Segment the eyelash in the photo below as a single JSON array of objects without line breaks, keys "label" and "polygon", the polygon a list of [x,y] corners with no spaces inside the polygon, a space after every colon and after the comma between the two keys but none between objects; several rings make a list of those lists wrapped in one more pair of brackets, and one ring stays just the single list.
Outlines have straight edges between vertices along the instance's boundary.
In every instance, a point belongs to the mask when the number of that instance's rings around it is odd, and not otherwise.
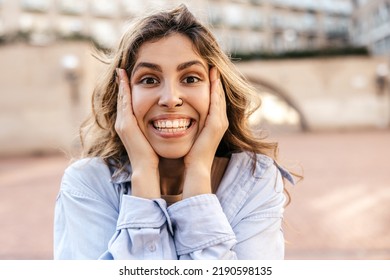
[{"label": "eyelash", "polygon": [[[156,78],[152,77],[145,77],[141,79],[139,83],[141,84],[148,85],[153,85],[158,83],[158,80]],[[151,83],[147,83],[148,80],[152,80],[155,82]]]},{"label": "eyelash", "polygon": [[[139,82],[139,84],[150,85],[154,85],[159,83],[158,79],[157,79],[153,77],[143,77]],[[188,76],[181,80],[186,84],[194,84],[199,82],[202,81],[199,77],[192,75],[193,76]],[[188,79],[190,79],[190,78],[194,80],[193,82],[184,82]],[[147,82],[151,80],[153,80],[153,83],[149,83]]]},{"label": "eyelash", "polygon": [[184,82],[187,84],[192,84],[200,82],[201,80],[199,77],[195,76],[188,76],[184,78],[183,81],[188,79],[191,78],[195,80],[196,81],[190,82],[192,83]]}]

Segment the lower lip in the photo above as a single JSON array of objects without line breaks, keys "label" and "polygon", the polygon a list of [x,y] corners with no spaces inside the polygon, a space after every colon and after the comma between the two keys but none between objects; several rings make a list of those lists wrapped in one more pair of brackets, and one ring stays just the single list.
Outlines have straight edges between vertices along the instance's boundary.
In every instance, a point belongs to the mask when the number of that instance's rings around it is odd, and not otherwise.
[{"label": "lower lip", "polygon": [[153,125],[150,125],[155,134],[163,138],[178,138],[182,137],[186,135],[192,130],[194,126],[194,121],[187,129],[170,132],[169,131],[156,129]]}]

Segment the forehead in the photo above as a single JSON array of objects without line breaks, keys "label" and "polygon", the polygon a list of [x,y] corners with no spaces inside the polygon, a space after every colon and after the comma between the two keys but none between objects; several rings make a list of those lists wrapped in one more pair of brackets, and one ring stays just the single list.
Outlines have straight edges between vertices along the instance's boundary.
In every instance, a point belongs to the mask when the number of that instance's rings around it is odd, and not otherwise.
[{"label": "forehead", "polygon": [[200,60],[207,67],[207,63],[204,58],[200,56],[194,45],[190,39],[184,35],[176,33],[170,35],[155,41],[145,42],[139,49],[137,57],[136,64],[141,61],[144,62],[149,62],[158,64],[175,63],[179,64],[187,61],[194,60]]}]

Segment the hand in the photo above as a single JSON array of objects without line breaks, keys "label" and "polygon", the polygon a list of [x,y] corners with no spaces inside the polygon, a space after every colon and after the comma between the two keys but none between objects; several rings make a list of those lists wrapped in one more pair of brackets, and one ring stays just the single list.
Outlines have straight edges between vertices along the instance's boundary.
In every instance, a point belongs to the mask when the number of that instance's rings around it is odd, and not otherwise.
[{"label": "hand", "polygon": [[211,177],[211,169],[215,154],[219,144],[228,127],[229,124],[226,112],[226,102],[225,95],[219,76],[217,69],[214,66],[210,71],[210,106],[208,115],[206,119],[205,124],[189,153],[185,156],[184,161],[186,169],[186,172],[184,184],[183,197],[191,196],[203,193],[211,193],[211,187],[210,181]]},{"label": "hand", "polygon": [[116,80],[119,85],[117,104],[117,115],[115,125],[115,129],[125,148],[132,166],[132,195],[148,198],[160,198],[159,175],[158,168],[159,158],[149,143],[140,129],[133,111],[132,104],[131,92],[127,75],[125,70],[121,69],[117,69],[117,75],[120,81]]}]

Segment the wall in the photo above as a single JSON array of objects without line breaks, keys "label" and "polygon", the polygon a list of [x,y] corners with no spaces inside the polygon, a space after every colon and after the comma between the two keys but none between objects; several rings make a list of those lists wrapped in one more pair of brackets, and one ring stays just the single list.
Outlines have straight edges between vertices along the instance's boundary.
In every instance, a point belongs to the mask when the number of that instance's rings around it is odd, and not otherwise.
[{"label": "wall", "polygon": [[371,127],[382,128],[389,125],[390,118],[389,113],[390,103],[389,99],[390,91],[387,87],[387,93],[378,96],[376,86],[376,73],[378,65],[388,63],[387,57],[336,57],[334,58],[320,58],[293,60],[258,61],[238,63],[239,68],[245,75],[269,84],[278,89],[296,104],[298,108],[306,119],[310,130],[337,129],[355,129]]},{"label": "wall", "polygon": [[[73,139],[77,137],[77,128],[81,120],[89,111],[88,107],[90,94],[98,73],[95,59],[90,55],[91,49],[85,43],[63,43],[46,47],[37,47],[20,44],[16,45],[8,45],[0,47],[0,155],[10,155],[30,153],[46,153],[61,150],[68,151],[71,147]],[[79,86],[79,103],[72,102],[70,85],[65,76],[65,70],[62,65],[62,57],[69,54],[76,56],[80,61],[79,74],[81,78]]]}]

